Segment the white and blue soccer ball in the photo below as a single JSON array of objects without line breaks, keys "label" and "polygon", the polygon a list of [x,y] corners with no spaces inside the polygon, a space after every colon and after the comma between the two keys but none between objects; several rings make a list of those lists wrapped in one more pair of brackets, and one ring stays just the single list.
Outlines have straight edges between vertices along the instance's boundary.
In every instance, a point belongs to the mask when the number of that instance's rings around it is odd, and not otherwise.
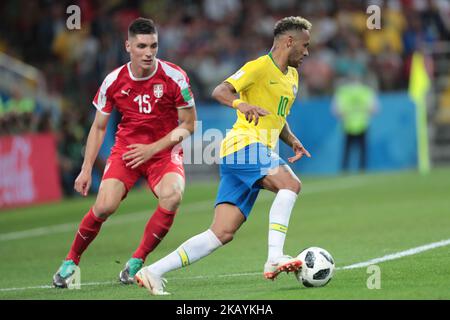
[{"label": "white and blue soccer ball", "polygon": [[302,267],[299,271],[295,272],[295,275],[298,281],[307,287],[319,287],[324,286],[330,282],[334,274],[335,268],[335,263],[333,258],[327,250],[319,247],[311,247],[302,251],[297,257],[299,259],[303,262]]}]

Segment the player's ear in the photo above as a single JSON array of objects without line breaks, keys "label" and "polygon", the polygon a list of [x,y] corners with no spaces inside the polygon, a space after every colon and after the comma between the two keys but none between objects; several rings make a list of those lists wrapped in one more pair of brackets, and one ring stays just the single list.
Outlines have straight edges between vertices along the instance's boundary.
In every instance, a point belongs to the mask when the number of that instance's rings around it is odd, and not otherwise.
[{"label": "player's ear", "polygon": [[293,37],[292,35],[288,35],[286,43],[287,48],[291,48],[293,45]]},{"label": "player's ear", "polygon": [[128,53],[130,53],[130,48],[131,46],[129,40],[126,40],[125,43],[125,48]]}]

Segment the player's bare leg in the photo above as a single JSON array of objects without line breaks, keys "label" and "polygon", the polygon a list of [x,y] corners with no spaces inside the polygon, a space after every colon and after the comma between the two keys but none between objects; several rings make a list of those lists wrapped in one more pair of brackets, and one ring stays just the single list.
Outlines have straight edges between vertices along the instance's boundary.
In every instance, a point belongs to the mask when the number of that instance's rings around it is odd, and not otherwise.
[{"label": "player's bare leg", "polygon": [[93,209],[95,216],[105,220],[117,210],[122,200],[126,193],[126,188],[122,181],[115,179],[106,179],[101,182],[95,204],[94,203]]},{"label": "player's bare leg", "polygon": [[149,266],[141,269],[136,275],[135,278],[138,285],[145,287],[154,295],[164,295],[168,293],[165,290],[165,281],[162,276],[168,272],[188,265],[208,255],[221,246],[231,241],[234,235],[245,220],[238,207],[227,203],[223,203],[216,206],[214,219],[210,228],[204,232],[193,237],[186,241],[170,254]]},{"label": "player's bare leg", "polygon": [[134,277],[138,271],[142,268],[144,261],[148,254],[154,250],[168,232],[173,223],[176,212],[181,202],[185,185],[184,177],[177,173],[173,172],[169,172],[164,175],[159,183],[155,186],[154,191],[159,200],[157,209],[147,223],[140,245],[134,253],[131,259],[129,259],[124,268],[119,275],[119,280],[124,284],[132,284],[134,281]]},{"label": "player's bare leg", "polygon": [[283,249],[290,216],[298,194],[301,188],[301,182],[287,165],[283,165],[269,171],[269,174],[262,179],[261,184],[264,188],[277,194],[270,210],[269,219],[268,252],[268,258],[264,268],[264,278],[273,280],[282,272],[291,272],[296,271],[301,268],[302,262],[283,253]]},{"label": "player's bare leg", "polygon": [[99,232],[102,224],[112,214],[116,211],[126,191],[124,184],[120,180],[114,179],[107,179],[102,181],[99,190],[95,204],[93,206],[85,216],[81,222],[76,234],[68,255],[56,273],[53,277],[53,286],[61,288],[66,288],[71,281],[81,257],[82,253],[86,250],[89,245],[95,238]]},{"label": "player's bare leg", "polygon": [[180,205],[184,191],[185,186],[185,182],[184,177],[177,173],[173,172],[168,172],[170,173],[165,174],[159,183],[156,185],[154,190],[159,200],[159,205],[167,210],[172,211],[176,211]]},{"label": "player's bare leg", "polygon": [[210,227],[210,229],[216,236],[223,245],[229,242],[233,239],[234,235],[240,227],[245,221],[244,215],[243,215],[238,207],[232,204],[226,203],[222,203],[216,206],[215,211],[214,219]]}]

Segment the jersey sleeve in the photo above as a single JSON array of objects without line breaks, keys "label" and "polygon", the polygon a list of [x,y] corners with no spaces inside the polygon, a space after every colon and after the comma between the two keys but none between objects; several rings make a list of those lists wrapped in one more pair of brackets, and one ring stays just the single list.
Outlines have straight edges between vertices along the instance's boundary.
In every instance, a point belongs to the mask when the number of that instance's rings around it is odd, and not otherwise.
[{"label": "jersey sleeve", "polygon": [[240,69],[224,81],[231,84],[235,88],[236,92],[240,92],[248,90],[256,81],[259,77],[262,70],[262,65],[256,60],[247,63]]},{"label": "jersey sleeve", "polygon": [[190,81],[186,73],[180,67],[170,63],[161,61],[161,65],[166,75],[171,79],[172,83],[172,87],[174,92],[172,95],[174,100],[174,104],[177,109],[191,108],[195,106],[194,96],[191,90]]},{"label": "jersey sleeve", "polygon": [[92,102],[93,104],[97,109],[99,111],[104,114],[109,114],[112,112],[113,108],[113,102],[111,96],[111,89],[113,82],[109,77],[105,78],[105,79],[100,87],[97,92]]},{"label": "jersey sleeve", "polygon": [[190,86],[189,79],[186,75],[184,79],[180,79],[177,84],[178,84],[176,91],[175,98],[175,105],[177,109],[181,109],[194,107],[195,105],[194,95],[193,94]]}]

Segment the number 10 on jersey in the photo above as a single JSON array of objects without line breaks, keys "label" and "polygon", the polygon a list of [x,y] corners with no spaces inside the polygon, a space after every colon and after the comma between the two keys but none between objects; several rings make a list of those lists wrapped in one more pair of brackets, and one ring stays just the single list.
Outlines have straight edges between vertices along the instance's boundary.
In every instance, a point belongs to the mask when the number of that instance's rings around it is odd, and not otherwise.
[{"label": "number 10 on jersey", "polygon": [[150,95],[146,94],[142,95],[138,95],[133,101],[137,102],[139,106],[139,112],[142,113],[148,114],[151,113],[151,105],[149,99],[150,101]]},{"label": "number 10 on jersey", "polygon": [[280,100],[278,107],[278,115],[285,117],[286,113],[286,109],[289,99],[286,97],[282,96],[281,95]]}]

